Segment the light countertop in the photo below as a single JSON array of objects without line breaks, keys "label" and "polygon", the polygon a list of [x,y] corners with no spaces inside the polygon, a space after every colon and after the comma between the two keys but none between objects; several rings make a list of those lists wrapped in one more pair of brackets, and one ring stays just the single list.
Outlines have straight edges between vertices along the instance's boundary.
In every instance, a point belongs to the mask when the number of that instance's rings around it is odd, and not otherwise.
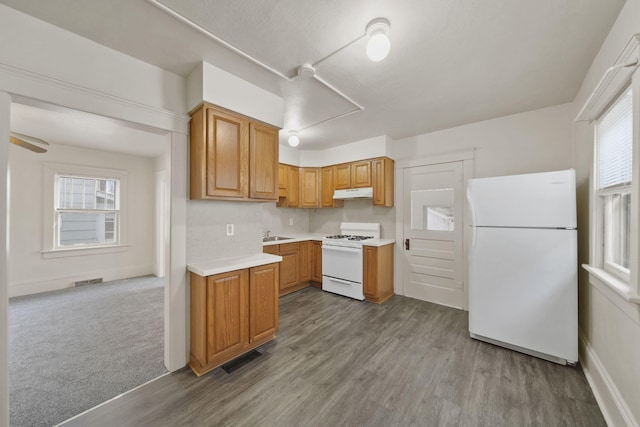
[{"label": "light countertop", "polygon": [[311,240],[320,241],[329,234],[326,233],[278,233],[272,235],[276,236],[285,237],[289,237],[290,239],[268,242],[263,242],[263,246],[267,246],[279,244],[294,243],[294,242],[307,241]]},{"label": "light countertop", "polygon": [[259,253],[245,256],[221,259],[210,261],[199,261],[190,263],[186,266],[189,271],[204,277],[217,274],[254,267],[274,263],[282,262],[282,257],[270,254]]}]

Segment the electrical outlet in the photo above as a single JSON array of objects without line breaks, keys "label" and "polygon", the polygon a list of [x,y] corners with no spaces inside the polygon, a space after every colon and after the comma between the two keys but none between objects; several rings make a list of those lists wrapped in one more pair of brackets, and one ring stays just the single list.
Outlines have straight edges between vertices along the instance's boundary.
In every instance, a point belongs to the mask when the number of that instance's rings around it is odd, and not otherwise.
[{"label": "electrical outlet", "polygon": [[289,218],[289,225],[294,225],[294,221],[293,218]]},{"label": "electrical outlet", "polygon": [[234,224],[226,224],[226,235],[229,236],[233,236],[234,234]]}]

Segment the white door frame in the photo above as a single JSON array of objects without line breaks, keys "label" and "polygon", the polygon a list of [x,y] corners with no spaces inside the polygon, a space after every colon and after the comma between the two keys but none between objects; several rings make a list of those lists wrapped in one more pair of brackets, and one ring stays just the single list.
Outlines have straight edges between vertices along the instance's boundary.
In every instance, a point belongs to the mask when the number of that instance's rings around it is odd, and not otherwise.
[{"label": "white door frame", "polygon": [[[148,105],[67,82],[0,64],[0,135],[2,146],[0,150],[0,188],[7,189],[8,141],[11,101],[19,101],[25,98],[162,129],[171,133],[171,145],[167,163],[170,179],[168,203],[170,213],[168,218],[169,234],[165,244],[165,262],[167,281],[165,286],[164,323],[164,339],[165,343],[164,362],[170,372],[186,366],[188,351],[187,322],[186,223],[188,188],[188,131],[190,119],[187,115]],[[0,268],[0,426],[8,424],[9,417],[8,376],[8,280],[6,268]],[[0,246],[0,267],[6,267],[7,259],[8,225],[8,195],[5,191],[0,202]]]},{"label": "white door frame", "polygon": [[[404,208],[404,169],[423,166],[430,166],[438,164],[463,161],[463,188],[466,189],[468,179],[473,178],[474,168],[474,157],[475,149],[462,151],[438,154],[421,158],[395,162],[395,168],[394,179],[395,183],[396,231],[396,241],[394,257],[394,292],[399,295],[405,295],[404,285],[405,273],[403,267],[404,253],[404,232],[403,228]],[[466,195],[463,199],[463,234],[462,238],[464,273],[464,298],[465,302],[464,309],[468,311],[468,280],[467,241],[469,233],[465,233],[464,227],[469,223]]]}]

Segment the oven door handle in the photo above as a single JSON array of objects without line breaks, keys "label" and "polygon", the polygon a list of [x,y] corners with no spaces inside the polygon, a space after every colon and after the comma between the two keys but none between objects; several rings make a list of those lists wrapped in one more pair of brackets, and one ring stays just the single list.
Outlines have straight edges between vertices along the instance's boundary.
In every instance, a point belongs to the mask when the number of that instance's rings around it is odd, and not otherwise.
[{"label": "oven door handle", "polygon": [[341,252],[346,252],[357,253],[361,252],[361,248],[353,248],[337,246],[329,246],[323,245],[322,248],[324,250],[336,251]]},{"label": "oven door handle", "polygon": [[340,284],[349,285],[347,286],[359,285],[359,283],[345,280],[329,276],[326,276],[329,280],[340,283]]}]

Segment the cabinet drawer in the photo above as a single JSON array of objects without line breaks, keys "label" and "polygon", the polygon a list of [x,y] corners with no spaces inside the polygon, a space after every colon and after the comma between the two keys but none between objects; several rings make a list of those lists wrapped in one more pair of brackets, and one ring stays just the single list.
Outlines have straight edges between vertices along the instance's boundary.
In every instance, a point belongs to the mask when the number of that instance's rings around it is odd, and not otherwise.
[{"label": "cabinet drawer", "polygon": [[291,243],[281,244],[279,246],[279,252],[280,254],[284,254],[292,252],[297,252],[299,249],[299,242],[293,242],[295,243]]},{"label": "cabinet drawer", "polygon": [[279,255],[279,245],[275,244],[277,245],[273,245],[263,246],[263,253],[266,253],[275,255]]}]

